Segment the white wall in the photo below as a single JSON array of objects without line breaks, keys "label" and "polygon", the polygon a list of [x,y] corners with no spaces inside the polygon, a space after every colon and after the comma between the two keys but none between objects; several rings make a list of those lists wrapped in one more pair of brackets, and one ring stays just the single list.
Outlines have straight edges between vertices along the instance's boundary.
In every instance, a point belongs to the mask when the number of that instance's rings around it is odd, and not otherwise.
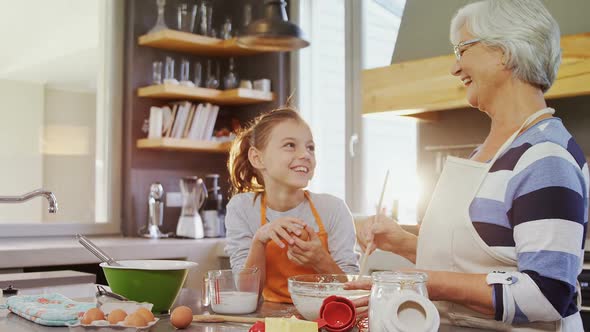
[{"label": "white wall", "polygon": [[[24,194],[23,190],[30,191],[41,187],[43,174],[43,159],[41,153],[41,144],[43,133],[44,86],[39,84],[4,80],[0,80],[0,99],[2,109],[0,123],[0,195],[4,196],[11,195],[20,195]],[[47,207],[47,203],[37,198],[21,204],[0,204],[0,223],[25,221],[36,222],[41,221],[41,209]]]},{"label": "white wall", "polygon": [[47,87],[45,91],[45,130],[43,150],[44,152],[43,187],[54,192],[58,200],[59,214],[50,214],[46,211],[43,212],[43,222],[64,222],[95,223],[95,178],[96,94],[92,92],[81,92],[61,90]]}]

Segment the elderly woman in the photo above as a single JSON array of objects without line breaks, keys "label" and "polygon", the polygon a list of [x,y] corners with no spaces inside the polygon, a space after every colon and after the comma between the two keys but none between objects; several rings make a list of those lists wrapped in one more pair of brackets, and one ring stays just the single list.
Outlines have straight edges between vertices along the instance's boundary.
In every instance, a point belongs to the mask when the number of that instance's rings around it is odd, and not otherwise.
[{"label": "elderly woman", "polygon": [[[427,285],[430,298],[436,301],[442,320],[457,325],[482,327],[497,330],[582,331],[577,277],[581,270],[587,221],[589,180],[588,167],[581,149],[544,99],[544,94],[554,82],[561,58],[559,26],[539,0],[489,0],[470,4],[460,9],[451,22],[451,39],[456,57],[450,72],[465,85],[468,103],[491,117],[491,127],[485,142],[473,152],[469,159],[449,158],[439,179],[417,236],[405,231],[397,224],[382,217],[375,224],[369,219],[359,224],[358,237],[361,246],[369,245],[407,257],[430,276]],[[358,281],[349,287],[369,287]],[[368,299],[363,299],[357,305],[366,305]]]}]

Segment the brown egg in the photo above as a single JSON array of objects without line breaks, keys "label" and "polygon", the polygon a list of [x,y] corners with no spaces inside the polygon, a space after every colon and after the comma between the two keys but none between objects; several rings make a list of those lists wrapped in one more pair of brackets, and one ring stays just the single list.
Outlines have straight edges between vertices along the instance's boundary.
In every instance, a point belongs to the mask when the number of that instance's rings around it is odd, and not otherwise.
[{"label": "brown egg", "polygon": [[171,324],[175,327],[179,329],[183,329],[190,325],[192,321],[193,317],[192,311],[189,307],[183,306],[179,306],[172,311],[170,318]]},{"label": "brown egg", "polygon": [[301,234],[299,236],[300,239],[304,241],[308,241],[310,237],[310,235],[308,231],[304,228],[302,229],[301,230]]},{"label": "brown egg", "polygon": [[125,320],[126,316],[127,318],[127,314],[124,310],[120,309],[116,309],[112,311],[111,311],[108,316],[108,322],[111,324],[115,324],[121,321]]},{"label": "brown egg", "polygon": [[81,320],[82,325],[83,324],[90,324],[94,321],[99,320],[105,320],[105,316],[103,312],[98,308],[90,308],[84,315]]},{"label": "brown egg", "polygon": [[143,307],[137,309],[135,313],[143,317],[148,323],[154,320],[155,318],[152,312],[149,310]]},{"label": "brown egg", "polygon": [[148,325],[144,318],[142,316],[135,313],[133,313],[128,315],[125,319],[123,324],[126,326],[137,327],[144,327]]},{"label": "brown egg", "polygon": [[[300,239],[304,241],[308,241],[310,237],[309,232],[304,228],[300,228],[301,234],[298,236],[294,233],[290,233],[291,236],[295,237],[299,237]],[[282,242],[286,245],[284,246],[289,246],[289,244],[286,240],[282,240]]]}]

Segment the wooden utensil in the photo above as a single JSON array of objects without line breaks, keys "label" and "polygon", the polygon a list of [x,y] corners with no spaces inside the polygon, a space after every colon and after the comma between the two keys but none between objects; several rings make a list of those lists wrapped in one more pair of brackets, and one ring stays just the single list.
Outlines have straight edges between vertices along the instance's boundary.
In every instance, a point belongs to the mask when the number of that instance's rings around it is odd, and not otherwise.
[{"label": "wooden utensil", "polygon": [[252,317],[239,316],[217,315],[193,315],[193,322],[219,323],[224,322],[247,323],[254,323],[258,321],[264,321],[264,318]]},{"label": "wooden utensil", "polygon": [[[366,271],[366,265],[368,258],[370,254],[369,250],[372,245],[372,241],[368,243],[364,254],[361,258],[359,275],[361,276],[366,275],[368,271]],[[386,189],[387,184],[389,175],[389,170],[387,170],[379,200],[376,213],[373,220],[375,223],[377,220],[378,216],[381,212],[384,194]]]}]

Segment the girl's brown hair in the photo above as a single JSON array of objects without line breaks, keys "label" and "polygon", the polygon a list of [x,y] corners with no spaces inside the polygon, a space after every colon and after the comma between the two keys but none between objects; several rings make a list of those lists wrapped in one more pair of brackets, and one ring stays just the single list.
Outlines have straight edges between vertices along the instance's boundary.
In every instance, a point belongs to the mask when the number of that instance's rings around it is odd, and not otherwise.
[{"label": "girl's brown hair", "polygon": [[231,147],[228,163],[228,167],[232,189],[232,194],[248,192],[254,192],[258,193],[264,191],[264,182],[262,176],[251,164],[248,158],[248,152],[251,146],[262,151],[266,147],[272,130],[276,125],[287,120],[294,120],[298,122],[305,123],[295,108],[287,105],[258,116],[247,128],[239,132]]}]

